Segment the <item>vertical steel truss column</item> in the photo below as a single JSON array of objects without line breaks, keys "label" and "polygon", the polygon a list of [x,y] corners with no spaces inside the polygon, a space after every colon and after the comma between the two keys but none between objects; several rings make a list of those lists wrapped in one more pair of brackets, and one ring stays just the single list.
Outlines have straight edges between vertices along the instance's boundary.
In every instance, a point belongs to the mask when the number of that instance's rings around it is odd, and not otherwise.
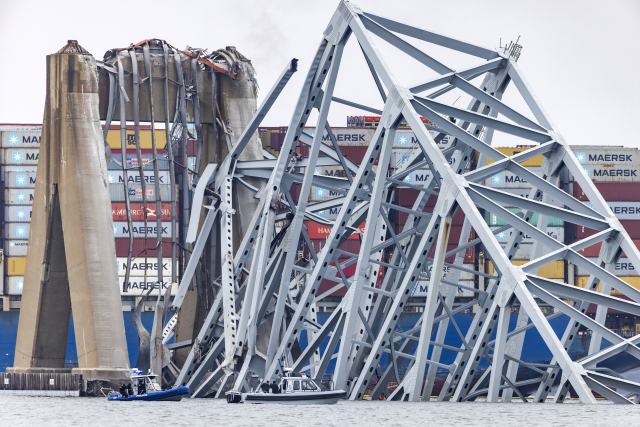
[{"label": "vertical steel truss column", "polygon": [[234,274],[233,255],[232,214],[236,212],[232,208],[232,179],[227,176],[220,194],[222,201],[220,208],[221,213],[220,218],[221,244],[220,248],[221,264],[221,279],[222,285],[220,291],[223,296],[223,308],[225,351],[225,360],[222,365],[228,370],[233,370],[233,358],[235,354],[235,344],[237,340],[235,300],[236,295]]},{"label": "vertical steel truss column", "polygon": [[[365,229],[357,264],[357,275],[343,301],[342,306],[345,318],[340,347],[337,359],[334,380],[337,388],[344,389],[347,385],[349,370],[348,357],[351,353],[351,339],[354,335],[356,327],[360,323],[359,312],[362,301],[362,293],[366,283],[369,282],[371,288],[375,289],[377,274],[372,273],[372,267],[369,261],[383,198],[384,194],[384,186],[391,155],[391,149],[395,136],[397,121],[388,120],[380,152],[378,167],[371,191],[371,195]],[[394,111],[395,106],[391,105],[383,113],[385,117],[397,117],[397,111]],[[364,316],[368,315],[370,305],[366,304]],[[381,223],[380,228],[385,226]]]},{"label": "vertical steel truss column", "polygon": [[453,212],[455,212],[455,195],[450,198],[449,193],[456,192],[456,189],[445,187],[441,187],[441,193],[438,199],[438,203],[434,209],[434,216],[439,215],[440,227],[431,272],[425,304],[421,331],[417,349],[414,370],[415,381],[413,381],[413,387],[408,390],[408,401],[416,401],[420,400],[422,390],[424,373],[432,332],[432,327],[436,312],[437,304],[439,300],[440,288],[442,277],[442,270],[450,231]]},{"label": "vertical steel truss column", "polygon": [[[292,271],[299,242],[299,238],[302,228],[309,194],[313,180],[313,173],[307,173],[304,177],[301,189],[300,196],[294,217],[291,221],[290,228],[292,229],[288,246],[285,250],[286,256],[284,271],[281,281],[268,348],[266,364],[268,367],[274,360],[274,355],[278,346],[278,339],[284,313],[286,297],[288,293],[290,278],[288,272]],[[317,126],[321,130],[315,133],[309,156],[308,171],[314,171],[319,154],[323,134],[322,130],[326,124],[328,112],[339,68],[345,40],[336,46],[332,46],[325,50],[322,60],[314,81],[314,89],[320,89],[328,68],[329,74],[325,92],[321,101]]]}]

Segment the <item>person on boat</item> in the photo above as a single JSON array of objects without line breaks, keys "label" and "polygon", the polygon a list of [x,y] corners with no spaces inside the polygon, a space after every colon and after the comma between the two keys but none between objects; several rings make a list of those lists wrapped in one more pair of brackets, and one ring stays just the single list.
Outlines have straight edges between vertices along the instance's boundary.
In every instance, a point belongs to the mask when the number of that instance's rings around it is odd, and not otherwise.
[{"label": "person on boat", "polygon": [[278,394],[280,393],[280,389],[276,383],[275,379],[271,385],[270,384],[271,393],[274,394]]},{"label": "person on boat", "polygon": [[138,395],[141,395],[146,394],[146,389],[144,377],[139,380],[138,387]]},{"label": "person on boat", "polygon": [[260,387],[263,393],[268,393],[270,389],[270,386],[268,382],[267,382],[260,384]]},{"label": "person on boat", "polygon": [[123,383],[119,390],[121,395],[123,398],[127,398],[128,396],[127,389],[124,383]]},{"label": "person on boat", "polygon": [[134,393],[133,392],[132,384],[130,383],[129,382],[126,389],[127,395],[127,397],[132,396],[133,396]]}]

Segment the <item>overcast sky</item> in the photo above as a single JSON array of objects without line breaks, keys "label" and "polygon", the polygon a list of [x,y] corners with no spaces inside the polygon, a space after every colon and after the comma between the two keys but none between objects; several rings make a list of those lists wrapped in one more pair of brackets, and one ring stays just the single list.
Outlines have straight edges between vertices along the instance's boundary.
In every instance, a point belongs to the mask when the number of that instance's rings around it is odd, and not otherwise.
[{"label": "overcast sky", "polygon": [[[253,61],[263,97],[291,58],[299,58],[299,69],[262,125],[267,126],[288,125],[305,73],[338,2],[293,0],[243,1],[156,0],[152,2],[135,0],[100,2],[70,0],[64,1],[0,0],[0,123],[41,123],[45,96],[45,56],[58,50],[70,39],[75,39],[99,60],[109,48],[124,47],[147,38],[162,38],[177,47],[194,46],[212,50],[231,45]],[[533,1],[389,0],[361,0],[356,3],[364,10],[491,48],[519,37],[523,49],[519,64],[558,128],[570,144],[624,145],[638,147],[640,142],[634,127],[640,118],[640,81],[638,74],[640,59],[640,4],[637,0],[589,1],[537,0]],[[346,49],[334,95],[378,108],[383,105],[353,37]],[[375,39],[402,85],[409,86],[435,75],[418,63],[394,52],[385,42]],[[455,70],[481,63],[481,59],[453,53],[426,43],[411,42]],[[333,126],[346,126],[346,115],[369,114],[336,104],[328,118]],[[518,109],[524,105],[510,88],[503,99]],[[496,140],[503,145],[512,144],[512,140],[502,137]],[[465,97],[457,101],[456,106],[467,106]],[[459,97],[452,92],[446,100],[453,102]]]}]

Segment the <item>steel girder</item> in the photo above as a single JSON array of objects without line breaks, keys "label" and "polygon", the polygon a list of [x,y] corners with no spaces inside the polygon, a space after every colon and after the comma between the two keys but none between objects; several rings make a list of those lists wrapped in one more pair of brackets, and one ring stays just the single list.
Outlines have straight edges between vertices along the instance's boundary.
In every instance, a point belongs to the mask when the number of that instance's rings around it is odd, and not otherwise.
[{"label": "steel girder", "polygon": [[[554,401],[562,403],[571,385],[583,403],[595,403],[594,391],[617,403],[633,403],[612,388],[640,391],[640,384],[596,372],[599,364],[622,352],[640,359],[637,339],[624,339],[603,325],[608,307],[640,315],[640,292],[610,272],[623,251],[633,264],[640,265],[640,254],[549,118],[517,65],[519,49],[488,49],[362,11],[354,4],[342,1],[330,21],[306,77],[278,159],[238,162],[243,137],[209,181],[222,200],[210,208],[206,225],[220,214],[220,248],[232,242],[230,197],[234,180],[249,176],[268,180],[256,195],[262,200],[236,255],[221,250],[222,279],[218,296],[178,381],[191,384],[202,395],[218,380],[236,372],[235,390],[246,388],[245,376],[250,370],[269,382],[282,374],[283,366],[307,371],[321,381],[331,360],[335,359],[334,384],[348,391],[351,400],[388,393],[387,384],[394,377],[399,385],[390,398],[401,400],[430,400],[438,368],[449,372],[437,400],[466,401],[485,395],[490,402],[509,401],[514,393],[526,401],[520,387],[539,384],[534,401],[544,401],[555,380],[562,378]],[[382,113],[380,122],[360,166],[343,155],[327,120],[332,101]],[[354,37],[360,46],[383,103],[381,110],[333,96],[345,44]],[[394,76],[376,45],[379,38],[439,75],[419,84],[404,87]],[[456,71],[409,43],[406,38],[414,38],[485,59],[487,63]],[[557,261],[570,262],[592,274],[585,289],[537,276],[540,268]],[[399,122],[406,122],[418,140],[410,160],[397,168],[389,160]],[[594,229],[594,235],[565,245],[546,233],[547,217]],[[420,281],[429,281],[421,320],[408,331],[398,331],[398,321]],[[536,328],[554,357],[548,364],[527,363],[522,344],[527,330]],[[530,197],[517,196],[484,184],[486,180],[505,173],[517,174],[531,183]],[[476,298],[458,307],[453,303],[462,272],[480,277],[487,287],[473,289]],[[316,322],[316,303],[342,286],[347,289],[345,297],[323,326]],[[573,361],[567,351],[582,324],[595,334],[588,355]],[[495,130],[510,135],[514,142],[532,145],[528,150],[509,157],[490,146]],[[313,221],[332,228],[320,253],[312,249],[303,221]],[[244,135],[252,134],[292,73],[293,66],[284,72]],[[464,267],[463,256],[468,247],[481,249],[494,268],[489,272]],[[557,185],[567,170],[591,201],[588,207]],[[509,85],[525,100],[533,118],[503,103],[502,96]],[[535,242],[530,261],[518,266],[512,262],[525,236]],[[309,203],[311,186],[329,188],[342,196],[323,202]],[[439,100],[453,89],[471,97],[467,108],[454,107]],[[403,187],[420,191],[412,208],[397,204],[393,195]],[[342,166],[347,179],[316,176],[315,166]],[[466,216],[459,241],[450,241],[452,217],[461,210]],[[466,334],[457,324],[455,314],[476,306],[474,318]],[[558,338],[548,320],[563,315],[571,319],[563,336]],[[428,169],[431,175],[422,186],[409,183],[404,178],[417,169]],[[361,248],[357,255],[340,249],[353,232],[360,234]],[[318,111],[317,132],[311,136],[302,131],[314,107]],[[585,259],[578,251],[601,243],[597,264]],[[399,211],[410,215],[402,231],[395,229],[389,218]],[[480,210],[500,218],[507,225],[491,229]],[[450,325],[463,343],[457,348],[444,342]],[[441,350],[445,348],[458,352],[453,364],[440,363]],[[330,207],[341,207],[336,220],[327,220],[317,214]],[[525,161],[544,155],[540,173],[525,166]],[[297,254],[302,240],[310,247],[310,258],[301,263]],[[533,370],[537,378],[517,381],[518,368]],[[517,328],[509,331],[511,309],[519,309]],[[297,201],[288,193],[294,183],[302,187]],[[591,303],[598,307],[595,320],[584,314]],[[191,278],[184,277],[176,299],[178,303]],[[317,295],[324,280],[336,283],[330,290]],[[545,317],[538,304],[553,306],[555,313]],[[347,279],[343,268],[356,264],[356,275]],[[511,235],[503,246],[494,235],[510,231]],[[383,354],[390,358],[389,367],[383,372],[379,363]],[[399,365],[410,360],[408,372],[401,378]],[[387,271],[382,285],[376,285],[379,269]],[[295,154],[297,146],[308,147],[309,156]],[[612,288],[630,300],[609,296]],[[301,333],[305,332],[308,345],[300,349]],[[490,368],[477,372],[483,358]],[[446,135],[448,143],[443,151],[438,144]],[[199,258],[196,241],[191,262]],[[204,357],[196,347],[206,341]],[[324,143],[322,128],[333,145]],[[477,154],[477,168],[469,170]],[[602,337],[611,344],[602,349]],[[471,81],[484,75],[479,85]],[[264,340],[262,351],[256,342]]]}]

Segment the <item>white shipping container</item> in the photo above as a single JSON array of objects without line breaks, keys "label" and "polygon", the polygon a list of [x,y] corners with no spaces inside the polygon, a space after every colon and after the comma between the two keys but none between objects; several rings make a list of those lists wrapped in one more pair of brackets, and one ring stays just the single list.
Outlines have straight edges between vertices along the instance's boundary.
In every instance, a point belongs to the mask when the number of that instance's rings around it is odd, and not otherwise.
[{"label": "white shipping container", "polygon": [[16,206],[9,206],[5,205],[5,213],[4,220],[10,222],[30,222],[32,215],[32,205]]},{"label": "white shipping container", "polygon": [[36,172],[8,172],[5,181],[5,188],[35,188],[36,178]]},{"label": "white shipping container", "polygon": [[[425,297],[427,296],[429,281],[418,281],[411,296],[418,297]],[[473,297],[475,293],[469,289],[458,288],[455,296],[462,297]],[[475,286],[474,281],[466,281],[460,280],[459,283],[464,286],[472,288],[476,287]]]},{"label": "white shipping container", "polygon": [[7,165],[37,165],[39,153],[39,149],[23,148],[9,149],[11,148],[5,148],[0,151],[0,163]]},{"label": "white shipping container", "polygon": [[28,239],[29,237],[30,227],[30,223],[9,223],[5,222],[5,239]]},{"label": "white shipping container", "polygon": [[24,276],[6,276],[5,279],[6,287],[8,295],[22,295],[23,290]]},{"label": "white shipping container", "polygon": [[[114,222],[114,235],[116,238],[129,237],[131,231],[127,222]],[[144,222],[132,222],[133,230],[133,234],[135,238],[145,238],[145,231]],[[147,223],[146,237],[157,237],[157,227],[155,221]],[[162,237],[171,237],[171,222],[162,222]]]},{"label": "white shipping container", "polygon": [[[140,296],[147,293],[146,292],[151,288],[155,289],[151,293],[152,296],[164,295],[171,282],[166,280],[161,284],[158,283],[157,277],[148,277],[146,281],[142,278],[138,277],[131,277],[123,291],[123,286],[125,282],[125,277],[119,277],[119,284],[121,295],[132,296]],[[171,288],[171,295],[176,295],[178,286],[175,283]]]},{"label": "white shipping container", "polygon": [[35,127],[31,127],[33,129],[20,129],[1,131],[0,144],[2,148],[13,148],[17,147],[30,148],[37,148],[40,146],[42,129],[35,129]]},{"label": "white shipping container", "polygon": [[[531,184],[522,176],[518,174],[515,174],[509,171],[502,171],[485,180],[485,185],[489,187],[502,188],[531,188]],[[527,169],[531,172],[539,176],[542,176],[542,168],[538,167],[528,167]]]},{"label": "white shipping container", "polygon": [[6,204],[13,205],[29,205],[33,204],[34,193],[34,189],[26,189],[22,190],[16,189],[5,189],[4,200]]},{"label": "white shipping container", "polygon": [[640,162],[640,159],[638,153],[638,149],[627,147],[611,147],[603,148],[599,146],[591,146],[583,145],[581,146],[571,146],[571,149],[579,163],[589,165],[607,164],[612,165],[632,165]]},{"label": "white shipping container", "polygon": [[[564,227],[547,227],[547,234],[560,242],[564,242]],[[514,229],[512,228],[506,231],[503,231],[495,235],[496,239],[500,242],[508,242],[509,239],[514,231]],[[522,243],[533,243],[534,241],[532,237],[525,234],[522,239]],[[497,229],[502,227],[489,227],[493,230]]]},{"label": "white shipping container", "polygon": [[[134,259],[133,258],[130,269],[130,276],[145,276],[145,272],[148,277],[158,277],[159,267],[156,257],[147,257],[146,262],[144,257],[138,257]],[[162,270],[163,278],[170,277],[172,273],[172,262],[171,258],[162,258]],[[126,257],[118,257],[117,260],[118,275],[123,277],[126,275],[127,261],[128,261]]]},{"label": "white shipping container", "polygon": [[324,201],[344,196],[344,194],[340,192],[329,189],[322,188],[320,187],[312,186],[310,192],[308,200],[311,201]]},{"label": "white shipping container", "polygon": [[4,244],[4,251],[5,251],[4,255],[12,257],[23,257],[27,255],[28,240],[11,240],[5,239]]},{"label": "white shipping container", "polygon": [[[393,148],[409,148],[418,143],[417,139],[414,132],[410,131],[400,130],[396,132],[396,137],[394,141]],[[443,148],[449,144],[450,138],[448,136],[437,142],[439,147]],[[435,139],[438,133],[434,131],[429,130],[430,135]]]},{"label": "white shipping container", "polygon": [[[628,259],[627,257],[621,257],[616,264],[614,274],[617,276],[635,276],[639,275],[638,270],[634,266]],[[590,276],[589,272],[585,269],[580,268],[578,265],[575,265],[575,276]],[[587,257],[588,260],[594,263],[597,263],[598,257]]]},{"label": "white shipping container", "polygon": [[[116,171],[108,170],[108,180],[109,184],[121,184],[124,182],[123,173],[122,171]],[[141,178],[138,170],[127,170],[127,181],[130,183],[141,184]],[[159,171],[159,180],[158,180],[160,184],[170,184],[170,171]],[[154,171],[144,170],[145,182],[148,184],[155,184],[155,178]]]}]

